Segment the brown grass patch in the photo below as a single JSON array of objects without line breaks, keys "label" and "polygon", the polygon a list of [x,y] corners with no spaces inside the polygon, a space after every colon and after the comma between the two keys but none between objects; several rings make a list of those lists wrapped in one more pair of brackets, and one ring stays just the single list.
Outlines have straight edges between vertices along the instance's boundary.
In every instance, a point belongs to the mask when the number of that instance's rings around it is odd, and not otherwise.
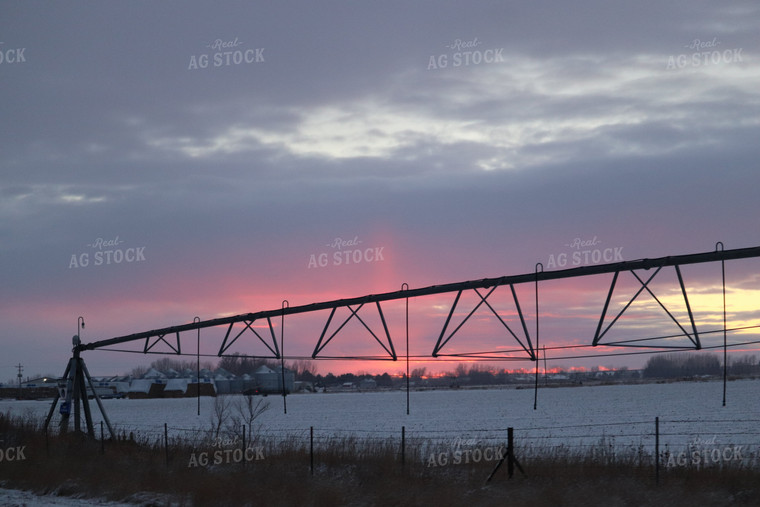
[{"label": "brown grass patch", "polygon": [[[24,447],[25,460],[0,462],[2,486],[75,497],[96,497],[154,505],[302,505],[307,506],[364,505],[510,505],[545,506],[570,505],[600,506],[657,505],[760,505],[760,471],[751,468],[727,467],[721,469],[663,468],[657,485],[650,456],[634,453],[611,457],[605,448],[580,456],[560,451],[542,454],[533,448],[521,461],[528,477],[518,472],[509,480],[505,462],[490,483],[485,482],[497,462],[487,461],[430,466],[429,449],[418,442],[408,443],[402,467],[399,442],[340,438],[321,445],[315,454],[312,474],[308,441],[277,442],[256,440],[251,447],[262,447],[264,459],[214,464],[212,452],[225,450],[175,438],[170,444],[168,464],[163,442],[107,441],[102,443],[79,434],[45,436],[37,421],[0,414],[0,431],[4,447]],[[207,466],[190,466],[192,455],[207,452],[209,459]]]}]

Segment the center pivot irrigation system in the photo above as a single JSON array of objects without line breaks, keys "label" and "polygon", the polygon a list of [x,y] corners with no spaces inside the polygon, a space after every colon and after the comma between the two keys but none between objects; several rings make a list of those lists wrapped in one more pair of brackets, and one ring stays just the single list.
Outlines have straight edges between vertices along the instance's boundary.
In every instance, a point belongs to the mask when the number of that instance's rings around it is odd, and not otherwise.
[{"label": "center pivot irrigation system", "polygon": [[[61,430],[66,432],[72,407],[75,417],[75,430],[81,431],[80,404],[84,412],[88,434],[95,435],[88,400],[88,383],[111,435],[115,435],[81,355],[83,351],[100,349],[129,342],[144,340],[143,353],[189,355],[182,352],[180,333],[197,330],[199,343],[201,328],[228,326],[216,356],[222,357],[246,331],[251,331],[272,355],[247,357],[280,359],[282,365],[283,399],[285,404],[284,359],[284,325],[286,316],[328,310],[329,315],[311,355],[312,359],[347,359],[320,355],[326,346],[352,319],[356,319],[385,351],[386,355],[355,357],[350,359],[381,360],[399,360],[381,305],[383,301],[406,300],[406,356],[407,366],[407,413],[409,413],[409,299],[438,294],[456,293],[455,297],[431,354],[432,357],[454,357],[474,359],[527,360],[539,362],[539,282],[612,273],[612,278],[590,346],[621,346],[686,350],[700,350],[702,346],[680,267],[685,265],[714,262],[721,262],[723,294],[724,406],[725,402],[726,344],[725,261],[760,257],[760,247],[725,250],[719,241],[711,252],[585,266],[545,272],[541,263],[537,264],[533,273],[476,280],[410,289],[406,283],[397,291],[290,307],[286,300],[281,308],[202,321],[197,317],[194,322],[82,344],[78,334],[73,337],[73,354],[63,375],[65,385],[59,388],[45,422],[46,430],[60,399]],[[643,291],[648,293],[680,329],[682,334],[662,338],[686,338],[683,345],[652,345],[646,342],[654,338],[642,338],[604,343],[602,339]],[[511,338],[517,342],[522,357],[500,355],[494,352],[444,353],[443,348],[482,305],[492,312]],[[658,273],[669,266],[674,269],[688,316],[689,323],[681,323],[655,294],[649,285]],[[605,326],[605,321],[619,276],[622,272],[630,272],[641,285],[620,312]],[[509,286],[519,324],[517,333],[488,301],[497,287]],[[535,334],[531,335],[514,285],[535,283]],[[458,326],[450,330],[452,318],[464,291],[474,291],[479,301]],[[366,305],[376,307],[383,331],[376,333],[358,313]],[[346,307],[350,314],[332,333],[327,334],[337,309]],[[279,347],[273,324],[275,318],[281,318]],[[252,324],[265,321],[268,332],[260,333]],[[533,402],[536,408],[538,380],[538,367],[536,367],[536,395]],[[243,330],[233,334],[233,327],[241,322]],[[637,270],[647,272],[648,276],[640,276]],[[156,349],[159,344],[170,351]]]}]

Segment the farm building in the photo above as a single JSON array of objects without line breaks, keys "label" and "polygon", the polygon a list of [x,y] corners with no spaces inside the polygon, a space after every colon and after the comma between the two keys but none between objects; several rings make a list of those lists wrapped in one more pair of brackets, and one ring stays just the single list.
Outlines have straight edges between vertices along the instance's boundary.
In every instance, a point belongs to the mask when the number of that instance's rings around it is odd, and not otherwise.
[{"label": "farm building", "polygon": [[[253,375],[259,388],[262,393],[275,393],[282,392],[283,371],[280,368],[272,369],[265,365],[262,365],[255,371]],[[285,369],[284,373],[285,387],[285,392],[294,392],[295,375],[292,371]]]}]

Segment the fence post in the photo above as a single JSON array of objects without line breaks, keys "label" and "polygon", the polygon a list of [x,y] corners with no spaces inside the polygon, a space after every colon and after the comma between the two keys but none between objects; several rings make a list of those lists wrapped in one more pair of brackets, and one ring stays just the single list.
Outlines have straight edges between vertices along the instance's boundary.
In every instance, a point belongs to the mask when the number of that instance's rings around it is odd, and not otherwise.
[{"label": "fence post", "polygon": [[659,485],[660,473],[660,468],[659,463],[660,459],[659,446],[659,417],[655,417],[655,468],[656,484]]},{"label": "fence post", "polygon": [[103,421],[100,421],[100,425],[101,443],[101,455],[105,454],[104,453],[104,436]]},{"label": "fence post", "polygon": [[314,471],[314,435],[313,426],[310,426],[310,472],[313,477]]},{"label": "fence post", "polygon": [[246,465],[246,427],[244,423],[242,426],[242,447],[243,457],[242,461],[243,465],[244,469]]},{"label": "fence post", "polygon": [[514,453],[513,428],[508,426],[507,433],[508,431],[506,455],[501,457],[501,458],[497,463],[494,469],[485,482],[489,482],[506,459],[508,467],[508,478],[512,479],[515,464],[524,476],[527,476],[524,470],[517,459],[515,458]]},{"label": "fence post", "polygon": [[168,470],[169,464],[169,458],[168,437],[168,425],[166,422],[164,425],[164,436],[165,450],[166,466]]},{"label": "fence post", "polygon": [[513,428],[509,426],[508,430],[507,453],[508,477],[510,480],[513,476],[514,470],[514,459],[513,436]]}]

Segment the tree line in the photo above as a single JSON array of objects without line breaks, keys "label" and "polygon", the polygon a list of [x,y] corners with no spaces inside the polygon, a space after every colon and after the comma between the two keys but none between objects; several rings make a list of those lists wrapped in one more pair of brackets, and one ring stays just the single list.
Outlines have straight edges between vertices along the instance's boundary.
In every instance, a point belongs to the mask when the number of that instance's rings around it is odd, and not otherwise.
[{"label": "tree line", "polygon": [[[641,373],[644,378],[679,378],[701,376],[719,376],[723,374],[723,365],[718,355],[701,352],[696,353],[680,353],[656,354],[650,357]],[[395,377],[388,374],[348,373],[338,374],[328,373],[324,375],[317,373],[316,361],[305,359],[285,362],[285,367],[293,372],[296,380],[326,386],[348,383],[357,383],[363,379],[373,378],[378,387],[391,387],[406,380],[405,375]],[[494,385],[514,382],[516,372],[495,368],[480,364],[471,364],[459,363],[453,371],[443,375],[440,381],[449,381],[453,384]],[[208,361],[202,363],[200,367],[212,370],[221,368],[237,376],[252,374],[263,365],[276,370],[282,365],[278,359],[254,358],[237,355],[223,356],[216,365]],[[137,378],[143,375],[151,368],[164,372],[172,369],[179,372],[188,369],[195,371],[197,365],[195,361],[170,358],[162,358],[152,362],[149,367],[142,366],[133,369],[130,375]],[[760,363],[755,355],[736,358],[729,361],[727,371],[729,375],[736,376],[760,375]],[[419,367],[410,371],[410,381],[419,382],[426,378],[427,368]],[[615,370],[613,377],[629,377],[627,366]],[[517,374],[532,375],[532,370],[523,370]],[[589,373],[593,375],[597,369],[593,367]],[[583,374],[569,374],[574,377]]]},{"label": "tree line", "polygon": [[[653,356],[648,359],[643,371],[643,377],[648,378],[677,378],[703,376],[718,376],[723,374],[723,365],[717,355],[702,352],[689,354],[673,353]],[[760,366],[755,355],[743,357],[729,361],[726,369],[728,374],[734,376],[743,376],[760,374]]]}]

